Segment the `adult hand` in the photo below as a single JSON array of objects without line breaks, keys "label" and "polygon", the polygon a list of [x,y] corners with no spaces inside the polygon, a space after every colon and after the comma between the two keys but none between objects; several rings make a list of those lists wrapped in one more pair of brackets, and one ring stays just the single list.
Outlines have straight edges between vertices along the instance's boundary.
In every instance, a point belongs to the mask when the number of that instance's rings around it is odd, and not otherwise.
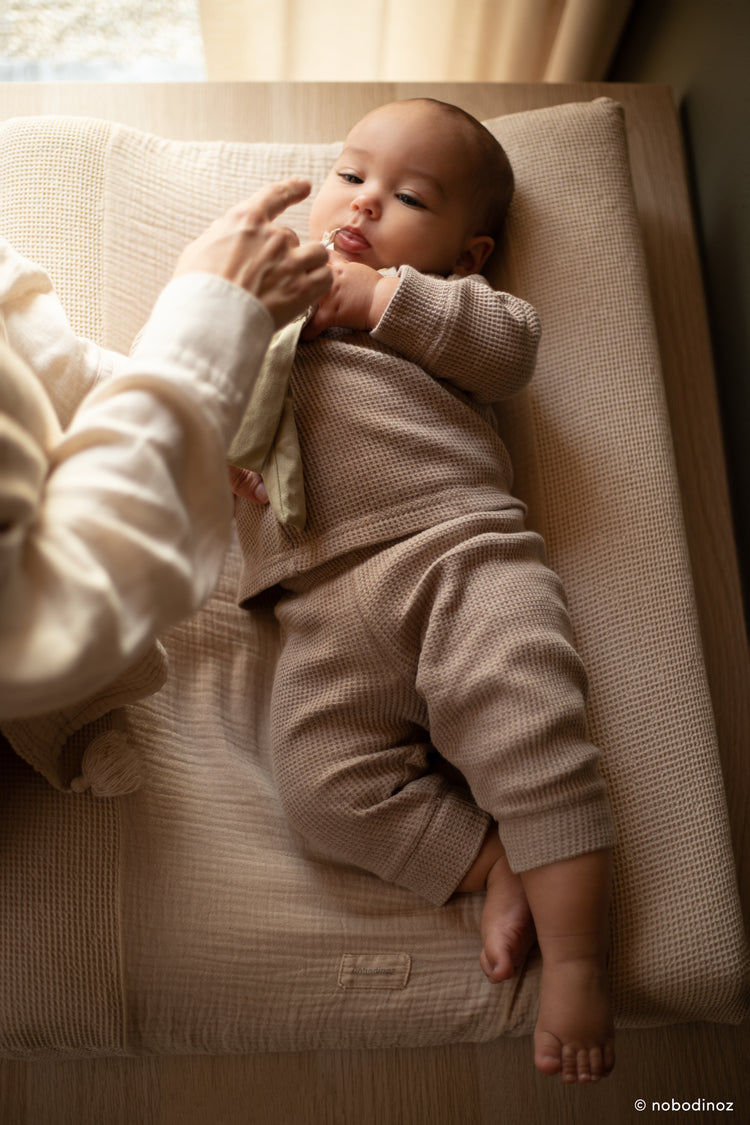
[{"label": "adult hand", "polygon": [[240,286],[255,296],[268,309],[277,329],[287,323],[328,292],[332,279],[326,250],[316,241],[301,246],[297,237],[290,229],[275,224],[274,220],[288,207],[301,201],[309,194],[311,183],[299,176],[266,187],[228,211],[183,251],[175,270],[175,276],[192,272],[214,273]]}]

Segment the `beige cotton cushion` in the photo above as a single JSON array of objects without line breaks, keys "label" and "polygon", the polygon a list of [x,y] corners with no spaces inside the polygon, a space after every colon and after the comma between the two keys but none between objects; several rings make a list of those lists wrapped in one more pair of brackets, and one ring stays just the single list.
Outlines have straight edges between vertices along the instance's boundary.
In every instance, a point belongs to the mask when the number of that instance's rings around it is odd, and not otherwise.
[{"label": "beige cotton cushion", "polygon": [[[509,152],[518,180],[497,281],[539,307],[544,339],[533,387],[502,414],[502,426],[517,469],[517,485],[566,585],[577,639],[591,673],[590,723],[602,753],[617,826],[612,965],[618,1024],[632,1027],[697,1019],[737,1022],[745,1015],[743,981],[746,959],[711,710],[698,634],[670,438],[620,108],[609,100],[522,113],[489,123]],[[128,709],[128,724],[148,773],[141,790],[106,806],[115,811],[121,860],[119,898],[103,878],[100,849],[77,854],[71,877],[122,927],[122,947],[97,950],[107,980],[123,972],[125,1027],[120,1044],[98,1030],[88,1051],[213,1052],[428,1044],[484,1040],[533,1028],[539,966],[533,954],[515,980],[492,988],[478,969],[480,896],[461,896],[438,910],[360,871],[313,860],[286,826],[273,790],[267,755],[268,697],[278,643],[273,619],[237,608],[238,554],[232,549],[217,595],[197,617],[166,636],[170,676],[160,694]],[[90,261],[88,274],[66,291],[73,317],[109,345],[127,350],[184,244],[231,203],[286,172],[307,173],[318,185],[339,145],[172,143],[115,125],[104,138],[92,122],[49,119],[8,124],[0,134],[3,176],[21,177],[15,206],[0,193],[1,231],[69,282],[68,250]],[[22,206],[24,183],[35,181],[34,151],[65,180],[72,166],[67,149],[77,138],[97,148],[86,164],[101,170],[72,229],[61,231],[44,207],[32,216]],[[12,976],[0,974],[13,1014],[2,1045],[23,1043],[26,1053],[69,1050],[74,1033],[48,1032],[39,1012],[38,951],[32,968],[30,944],[18,941]],[[33,868],[42,861],[32,830],[5,795],[5,825]],[[70,828],[40,778],[22,771],[25,800],[38,802],[63,839]],[[33,884],[40,939],[70,942],[53,915],[50,888]],[[96,826],[94,797],[68,798],[76,824]],[[85,990],[72,1020],[79,1042],[95,1020]],[[3,900],[24,893],[16,869],[3,873]],[[70,999],[53,991],[54,971],[45,1001],[54,1016]],[[307,204],[291,212],[292,226],[305,233]]]}]

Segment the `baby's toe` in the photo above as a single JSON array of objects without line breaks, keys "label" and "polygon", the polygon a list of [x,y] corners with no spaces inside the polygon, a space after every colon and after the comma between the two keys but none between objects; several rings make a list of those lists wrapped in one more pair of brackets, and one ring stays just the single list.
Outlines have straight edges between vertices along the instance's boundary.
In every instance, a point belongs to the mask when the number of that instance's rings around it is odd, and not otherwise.
[{"label": "baby's toe", "polygon": [[590,1072],[588,1058],[588,1052],[574,1044],[566,1044],[562,1046],[561,1059],[561,1078],[565,1083],[586,1082],[590,1081]]},{"label": "baby's toe", "polygon": [[578,1081],[582,1083],[588,1083],[594,1080],[593,1071],[593,1066],[591,1056],[591,1051],[587,1048],[580,1048],[577,1053],[577,1059]]},{"label": "baby's toe", "polygon": [[542,1031],[537,1033],[535,1045],[535,1065],[540,1072],[551,1076],[560,1073],[563,1064],[561,1052],[561,1045],[559,1039],[551,1033]]},{"label": "baby's toe", "polygon": [[589,1052],[590,1079],[593,1083],[605,1076],[606,1073],[602,1051],[598,1046],[594,1046]]}]

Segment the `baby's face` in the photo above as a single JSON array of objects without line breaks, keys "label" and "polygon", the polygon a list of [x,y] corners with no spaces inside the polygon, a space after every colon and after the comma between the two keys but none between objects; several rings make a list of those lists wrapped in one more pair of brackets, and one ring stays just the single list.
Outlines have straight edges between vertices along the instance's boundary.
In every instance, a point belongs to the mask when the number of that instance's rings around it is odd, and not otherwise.
[{"label": "baby's face", "polygon": [[460,144],[451,136],[452,124],[430,105],[393,103],[367,114],[352,130],[341,153],[313,203],[310,222],[310,238],[321,239],[325,232],[337,230],[333,246],[347,260],[363,263],[377,269],[408,264],[423,272],[443,274],[472,272],[461,265],[464,248],[471,240],[470,192],[467,185]]}]

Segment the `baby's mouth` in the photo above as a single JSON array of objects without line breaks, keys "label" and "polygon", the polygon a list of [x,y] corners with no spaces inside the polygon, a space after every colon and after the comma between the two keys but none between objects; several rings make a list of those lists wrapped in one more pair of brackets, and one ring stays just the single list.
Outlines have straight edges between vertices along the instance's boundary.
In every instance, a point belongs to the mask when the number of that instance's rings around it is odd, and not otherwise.
[{"label": "baby's mouth", "polygon": [[336,233],[335,240],[336,248],[344,252],[353,254],[362,253],[371,248],[370,244],[360,230],[354,227],[343,227]]}]

